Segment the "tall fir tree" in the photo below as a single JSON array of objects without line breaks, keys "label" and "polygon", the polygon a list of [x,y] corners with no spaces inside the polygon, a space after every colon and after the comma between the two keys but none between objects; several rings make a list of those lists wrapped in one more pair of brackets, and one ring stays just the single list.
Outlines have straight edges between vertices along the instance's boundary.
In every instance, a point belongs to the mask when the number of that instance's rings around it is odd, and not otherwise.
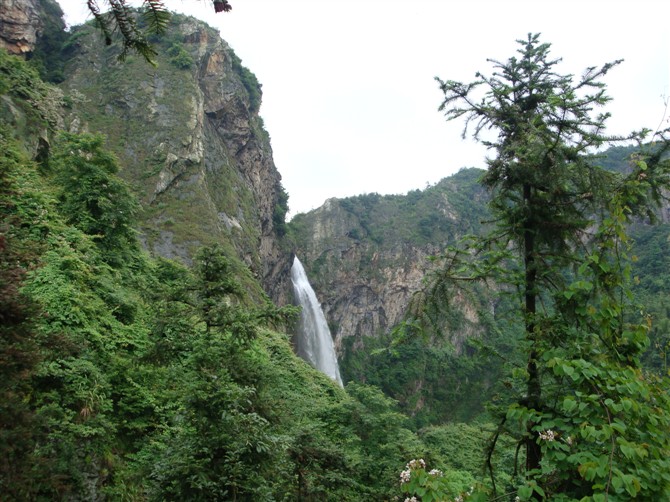
[{"label": "tall fir tree", "polygon": [[[470,132],[494,153],[481,182],[490,190],[494,229],[486,236],[471,242],[467,254],[461,250],[447,256],[449,265],[432,285],[433,302],[454,279],[493,279],[501,289],[514,292],[523,329],[524,383],[505,419],[521,424],[520,439],[525,448],[525,481],[519,489],[520,498],[611,496],[620,493],[637,496],[668,495],[668,483],[631,460],[632,452],[621,446],[649,436],[650,429],[668,421],[667,400],[657,386],[642,374],[638,357],[646,344],[645,323],[632,326],[623,321],[628,302],[625,223],[635,214],[648,214],[667,183],[668,164],[662,160],[667,141],[647,156],[639,156],[632,173],[624,177],[598,167],[596,149],[615,142],[645,139],[646,131],[623,137],[606,136],[604,127],[610,114],[594,112],[609,101],[602,78],[621,61],[588,68],[580,77],[556,72],[560,59],[550,59],[550,44],[540,43],[539,34],[529,34],[526,40],[519,40],[519,55],[504,62],[492,60],[494,71],[489,77],[479,72],[471,84],[437,79],[445,97],[440,108],[448,120],[465,117],[464,137]],[[632,377],[648,399],[646,411],[627,420],[621,404],[609,406],[627,395],[625,380]],[[646,452],[660,459],[668,452],[668,439],[663,435],[645,444]],[[619,430],[612,424],[618,418],[625,424]]]}]

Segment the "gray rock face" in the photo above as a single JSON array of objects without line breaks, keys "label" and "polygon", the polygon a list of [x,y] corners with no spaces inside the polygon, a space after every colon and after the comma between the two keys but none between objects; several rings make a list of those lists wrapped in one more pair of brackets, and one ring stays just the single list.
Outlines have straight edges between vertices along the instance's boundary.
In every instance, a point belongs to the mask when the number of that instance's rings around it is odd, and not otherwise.
[{"label": "gray rock face", "polygon": [[31,52],[34,48],[38,37],[43,27],[40,17],[40,0],[0,0],[0,47],[5,49],[11,54],[25,54]]},{"label": "gray rock face", "polygon": [[354,349],[362,336],[379,336],[400,321],[414,292],[419,290],[429,264],[428,257],[438,252],[437,246],[420,247],[408,243],[395,245],[388,249],[381,249],[369,243],[352,241],[338,224],[333,225],[328,222],[329,217],[336,219],[327,209],[319,209],[316,216],[314,240],[309,249],[302,250],[305,262],[311,263],[311,276],[316,284],[318,295],[334,336],[337,350],[341,352],[343,340],[348,337],[355,337]]},{"label": "gray rock face", "polygon": [[[69,119],[69,128],[104,132],[108,137],[108,146],[115,151],[123,167],[122,174],[135,188],[143,203],[145,211],[141,227],[143,242],[152,253],[190,263],[193,253],[202,245],[218,242],[233,249],[251,269],[269,293],[290,286],[285,283],[277,285],[276,272],[288,266],[288,256],[280,253],[273,215],[281,192],[281,177],[274,164],[269,138],[256,111],[251,106],[248,86],[234,66],[234,52],[220,37],[217,31],[192,18],[174,16],[171,31],[158,45],[158,65],[155,69],[134,55],[121,64],[116,59],[114,49],[103,46],[97,33],[89,26],[75,30],[76,48],[66,71],[67,79],[63,85],[66,94],[76,92],[85,96]],[[175,53],[181,54],[187,62],[175,63]]]},{"label": "gray rock face", "polygon": [[[382,335],[402,320],[412,296],[420,290],[427,273],[434,265],[430,257],[440,254],[445,247],[478,228],[486,208],[486,192],[475,182],[481,171],[466,170],[423,192],[417,191],[406,196],[381,196],[374,194],[342,200],[330,199],[322,207],[296,218],[292,224],[296,229],[296,253],[303,262],[330,325],[338,352],[342,354],[346,346],[358,351],[363,337]],[[458,350],[465,338],[476,335],[479,323],[476,309],[463,298],[452,298],[463,313],[466,328],[455,334],[452,340]]]}]

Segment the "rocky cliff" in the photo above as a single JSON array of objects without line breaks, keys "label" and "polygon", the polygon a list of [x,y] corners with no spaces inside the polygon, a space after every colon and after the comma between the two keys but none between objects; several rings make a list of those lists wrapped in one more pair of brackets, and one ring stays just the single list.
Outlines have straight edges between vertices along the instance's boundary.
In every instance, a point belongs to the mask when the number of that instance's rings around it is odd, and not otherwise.
[{"label": "rocky cliff", "polygon": [[41,2],[38,0],[0,0],[0,47],[5,49],[11,54],[26,54],[32,52],[34,48],[38,38],[44,27]]},{"label": "rocky cliff", "polygon": [[278,284],[277,276],[285,271],[288,260],[280,251],[277,238],[286,208],[286,195],[281,185],[281,177],[273,162],[271,146],[259,114],[260,86],[251,72],[245,68],[216,30],[193,18],[174,15],[167,35],[155,40],[159,53],[156,68],[131,55],[123,63],[117,60],[118,48],[104,46],[92,26],[77,27],[72,33],[66,49],[65,81],[61,84],[71,109],[65,120],[65,128],[74,131],[101,132],[107,136],[108,147],[116,153],[123,167],[121,174],[130,182],[141,200],[144,208],[140,230],[143,243],[154,254],[190,263],[193,254],[200,246],[216,242],[223,243],[247,265],[270,293],[287,286]]},{"label": "rocky cliff", "polygon": [[[486,193],[476,182],[482,171],[466,169],[430,188],[400,196],[381,196],[373,194],[343,199],[330,199],[321,207],[304,215],[296,215],[290,226],[295,242],[295,251],[304,263],[331,327],[338,350],[342,355],[345,343],[355,349],[359,348],[363,337],[382,335],[400,321],[411,297],[420,288],[426,272],[431,265],[429,257],[435,255],[464,235],[478,230],[486,213]],[[473,325],[477,323],[476,312],[464,305],[469,320]]]}]

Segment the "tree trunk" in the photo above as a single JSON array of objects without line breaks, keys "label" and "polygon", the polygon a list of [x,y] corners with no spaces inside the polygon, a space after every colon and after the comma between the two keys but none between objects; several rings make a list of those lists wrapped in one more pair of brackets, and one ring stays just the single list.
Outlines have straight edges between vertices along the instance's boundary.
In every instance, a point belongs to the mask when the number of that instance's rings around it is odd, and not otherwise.
[{"label": "tree trunk", "polygon": [[[537,307],[537,292],[536,288],[537,272],[535,257],[535,235],[531,215],[527,215],[524,233],[524,257],[525,279],[524,285],[525,303],[525,324],[526,338],[530,344],[530,348],[527,365],[528,378],[527,385],[527,408],[536,410],[540,410],[541,386],[539,371],[537,363],[537,335],[535,331],[535,318]],[[541,449],[532,430],[534,423],[530,422],[527,426],[526,453],[526,467],[527,471],[539,469],[541,461]],[[530,184],[524,184],[523,191],[524,201],[528,211],[532,211],[531,188]]]}]

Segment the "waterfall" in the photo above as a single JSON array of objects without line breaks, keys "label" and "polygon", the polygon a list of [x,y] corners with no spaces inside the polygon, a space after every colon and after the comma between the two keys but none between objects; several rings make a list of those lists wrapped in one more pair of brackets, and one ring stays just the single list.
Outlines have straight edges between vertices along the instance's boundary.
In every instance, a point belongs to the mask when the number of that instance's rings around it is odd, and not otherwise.
[{"label": "waterfall", "polygon": [[302,264],[296,256],[291,269],[291,278],[296,299],[302,309],[300,327],[295,343],[297,354],[311,365],[337,382],[341,386],[343,385],[332,338],[328,325],[315,293],[310,284]]}]

